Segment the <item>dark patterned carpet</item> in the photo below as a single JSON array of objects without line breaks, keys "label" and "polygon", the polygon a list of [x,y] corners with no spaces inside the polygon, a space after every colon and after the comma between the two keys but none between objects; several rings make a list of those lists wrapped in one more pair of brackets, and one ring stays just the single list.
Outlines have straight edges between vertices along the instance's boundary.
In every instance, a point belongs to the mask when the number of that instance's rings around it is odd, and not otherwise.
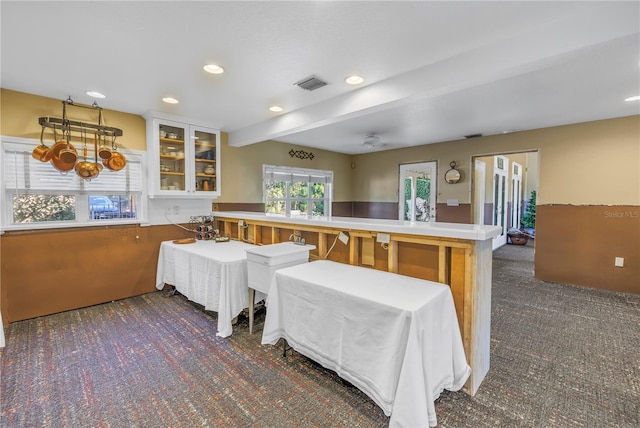
[{"label": "dark patterned carpet", "polygon": [[[206,312],[181,296],[168,297],[166,291],[12,324],[5,328],[7,346],[0,354],[0,427],[385,427],[389,419],[366,396],[325,369],[294,352],[283,360],[280,348],[260,345],[260,334],[249,335],[247,321],[243,317],[228,339],[215,337],[215,313]],[[508,245],[494,252],[491,370],[474,398],[460,392],[444,392],[435,406],[440,427],[640,427],[640,296],[607,292],[539,281],[533,278],[532,248]],[[257,316],[256,331],[261,331],[264,313]]]}]

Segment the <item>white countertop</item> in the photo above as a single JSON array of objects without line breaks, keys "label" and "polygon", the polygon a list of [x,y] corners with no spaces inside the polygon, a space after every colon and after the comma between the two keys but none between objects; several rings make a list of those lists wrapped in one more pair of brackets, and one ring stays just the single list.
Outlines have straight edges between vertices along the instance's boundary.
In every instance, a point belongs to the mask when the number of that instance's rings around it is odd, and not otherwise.
[{"label": "white countertop", "polygon": [[414,222],[395,220],[343,217],[321,217],[293,216],[289,217],[278,215],[269,215],[262,213],[233,211],[235,212],[214,212],[213,216],[254,221],[267,221],[272,222],[327,227],[345,230],[365,230],[378,232],[464,239],[482,241],[494,238],[499,235],[501,228],[497,226],[436,222]]}]

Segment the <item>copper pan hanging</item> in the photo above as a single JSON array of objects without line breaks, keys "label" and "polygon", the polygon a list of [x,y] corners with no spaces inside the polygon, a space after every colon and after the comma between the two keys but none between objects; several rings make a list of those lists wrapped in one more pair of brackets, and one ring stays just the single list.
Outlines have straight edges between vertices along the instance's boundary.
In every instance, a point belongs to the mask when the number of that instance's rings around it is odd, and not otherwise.
[{"label": "copper pan hanging", "polygon": [[66,139],[63,133],[63,139],[56,142],[51,148],[52,154],[50,162],[54,167],[61,172],[67,172],[74,169],[77,158],[77,152],[74,146],[70,144],[70,130],[66,129]]},{"label": "copper pan hanging", "polygon": [[59,150],[58,154],[58,158],[63,162],[69,164],[75,164],[78,158],[77,151],[71,143],[71,132],[70,125],[71,124],[67,123],[66,134],[66,145]]},{"label": "copper pan hanging", "polygon": [[[112,155],[112,151],[110,147],[106,143],[106,139],[103,134],[103,136],[99,149],[97,152],[99,157],[104,160],[110,159]],[[97,137],[96,135],[96,139],[97,141]]]},{"label": "copper pan hanging", "polygon": [[42,162],[46,162],[50,160],[52,153],[50,148],[44,144],[44,133],[45,127],[43,126],[41,131],[40,140],[40,145],[35,148],[32,153],[33,158]]},{"label": "copper pan hanging", "polygon": [[103,159],[102,161],[104,165],[109,169],[113,171],[119,171],[123,169],[126,165],[126,159],[124,155],[117,151],[117,147],[115,141],[115,136],[113,136],[112,142],[112,146],[111,157],[108,159]]},{"label": "copper pan hanging", "polygon": [[83,147],[83,160],[77,163],[75,167],[76,174],[82,178],[86,180],[90,180],[96,177],[99,173],[95,163],[87,161],[87,155],[88,153],[86,141],[86,134],[83,129],[84,142]]}]

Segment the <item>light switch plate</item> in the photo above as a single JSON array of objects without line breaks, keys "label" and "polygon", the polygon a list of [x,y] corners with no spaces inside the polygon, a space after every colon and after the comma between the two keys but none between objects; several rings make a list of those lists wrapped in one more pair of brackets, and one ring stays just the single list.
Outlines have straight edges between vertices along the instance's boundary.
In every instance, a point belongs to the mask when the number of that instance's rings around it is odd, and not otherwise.
[{"label": "light switch plate", "polygon": [[620,257],[616,257],[615,260],[615,267],[624,267],[624,258]]},{"label": "light switch plate", "polygon": [[388,244],[390,241],[390,234],[384,233],[377,233],[376,238],[376,242]]},{"label": "light switch plate", "polygon": [[338,238],[343,244],[347,245],[349,240],[349,236],[345,233],[344,232],[340,232]]}]

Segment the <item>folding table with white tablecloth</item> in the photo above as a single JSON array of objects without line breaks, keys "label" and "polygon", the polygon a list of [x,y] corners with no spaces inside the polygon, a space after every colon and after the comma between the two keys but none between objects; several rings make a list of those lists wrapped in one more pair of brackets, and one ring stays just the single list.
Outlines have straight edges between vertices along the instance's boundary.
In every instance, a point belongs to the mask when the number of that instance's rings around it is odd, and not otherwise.
[{"label": "folding table with white tablecloth", "polygon": [[332,370],[367,394],[390,417],[390,426],[415,427],[437,425],[434,402],[445,389],[455,391],[461,389],[470,374],[471,369],[467,364],[451,292],[447,285],[356,266],[322,260],[277,270],[269,290],[262,343],[274,345],[283,337],[293,349]]},{"label": "folding table with white tablecloth", "polygon": [[[218,312],[218,329],[217,336],[226,337],[232,335],[232,319],[248,307],[248,288],[245,250],[256,246],[238,241],[218,242],[211,240],[201,240],[190,244],[177,244],[170,241],[162,241],[159,253],[155,288],[162,289],[165,283],[173,285],[177,291],[193,301],[204,306],[205,310]],[[264,294],[256,293],[256,302],[265,298]]]}]

